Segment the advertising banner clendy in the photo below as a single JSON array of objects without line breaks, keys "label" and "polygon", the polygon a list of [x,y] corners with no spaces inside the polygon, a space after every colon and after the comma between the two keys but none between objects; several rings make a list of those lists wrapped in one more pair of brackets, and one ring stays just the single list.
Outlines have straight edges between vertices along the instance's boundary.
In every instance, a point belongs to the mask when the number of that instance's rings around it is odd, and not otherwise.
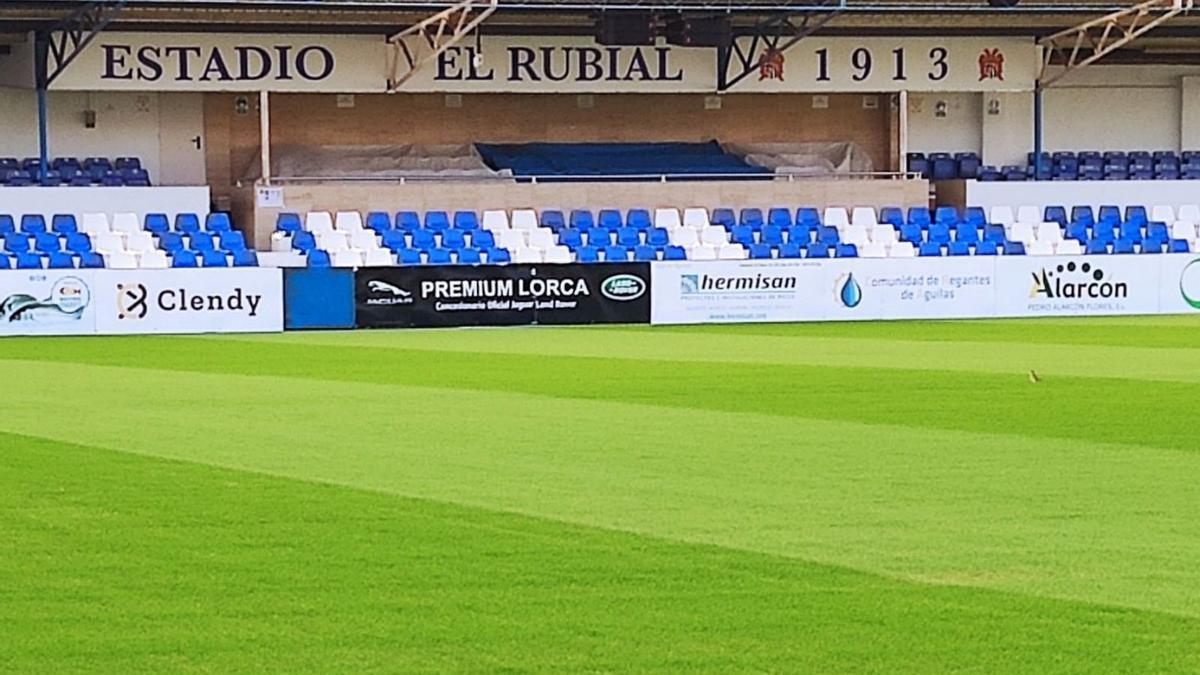
[{"label": "advertising banner clendy", "polygon": [[97,274],[96,303],[96,328],[100,334],[273,332],[283,330],[283,305],[282,272],[277,268],[211,268],[205,269],[131,270],[106,270]]},{"label": "advertising banner clendy", "polygon": [[417,327],[546,324],[647,323],[649,319],[650,265],[645,263],[644,264],[466,266],[362,268],[357,271],[355,284],[356,322],[359,327]]},{"label": "advertising banner clendy", "polygon": [[0,272],[0,335],[69,335],[94,333],[96,329],[95,273],[91,270],[16,270]]}]

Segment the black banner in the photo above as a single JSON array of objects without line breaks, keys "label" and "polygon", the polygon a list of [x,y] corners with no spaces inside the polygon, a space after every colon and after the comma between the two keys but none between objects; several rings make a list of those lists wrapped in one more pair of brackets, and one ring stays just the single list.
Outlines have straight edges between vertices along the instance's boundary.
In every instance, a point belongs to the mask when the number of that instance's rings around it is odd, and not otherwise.
[{"label": "black banner", "polygon": [[575,264],[389,267],[358,269],[355,276],[356,325],[362,328],[387,327],[416,327],[491,326],[541,324],[647,323],[650,317],[650,265],[646,263],[599,263],[595,264]]}]

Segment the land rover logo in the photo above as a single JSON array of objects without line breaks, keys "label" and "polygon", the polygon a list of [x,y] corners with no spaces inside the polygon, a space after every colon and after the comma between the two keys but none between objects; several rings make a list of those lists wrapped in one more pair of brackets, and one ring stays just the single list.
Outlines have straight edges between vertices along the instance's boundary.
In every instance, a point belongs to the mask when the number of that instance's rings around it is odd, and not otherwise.
[{"label": "land rover logo", "polygon": [[602,282],[600,290],[603,296],[613,301],[630,301],[641,297],[646,289],[646,284],[640,277],[629,274],[621,274],[609,277]]},{"label": "land rover logo", "polygon": [[1200,259],[1195,259],[1187,264],[1181,273],[1180,280],[1180,290],[1182,297],[1187,304],[1194,309],[1200,310]]}]

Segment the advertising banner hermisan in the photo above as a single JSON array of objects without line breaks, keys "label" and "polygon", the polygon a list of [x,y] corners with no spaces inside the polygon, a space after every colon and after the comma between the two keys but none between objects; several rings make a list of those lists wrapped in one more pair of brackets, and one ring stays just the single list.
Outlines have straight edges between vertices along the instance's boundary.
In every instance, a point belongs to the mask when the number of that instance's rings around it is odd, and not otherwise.
[{"label": "advertising banner hermisan", "polygon": [[355,282],[356,322],[359,327],[438,327],[484,325],[625,323],[648,323],[650,316],[650,265],[645,263],[578,265],[449,266],[364,268],[357,270]]},{"label": "advertising banner hermisan", "polygon": [[825,291],[826,273],[820,261],[785,260],[749,260],[745,261],[677,262],[655,264],[651,306],[651,322],[657,324],[688,324],[802,321],[820,319],[827,300]]},{"label": "advertising banner hermisan", "polygon": [[205,269],[131,270],[107,270],[97,273],[96,302],[96,329],[101,334],[276,332],[283,330],[283,304],[282,271],[277,268],[211,268]]},{"label": "advertising banner hermisan", "polygon": [[95,283],[96,273],[92,270],[19,270],[0,272],[0,335],[67,335],[90,334],[96,332]]}]

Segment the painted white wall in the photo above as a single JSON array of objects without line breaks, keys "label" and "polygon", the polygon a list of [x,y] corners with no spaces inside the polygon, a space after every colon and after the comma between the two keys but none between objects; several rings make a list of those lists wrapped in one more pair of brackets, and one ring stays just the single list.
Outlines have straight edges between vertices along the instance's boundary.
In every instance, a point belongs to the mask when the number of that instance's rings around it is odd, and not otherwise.
[{"label": "painted white wall", "polygon": [[1178,208],[1181,204],[1200,204],[1200,194],[1195,181],[1079,181],[1057,182],[1046,181],[1010,182],[990,182],[966,181],[966,204],[990,209],[993,205],[1017,207],[1027,205],[1043,208],[1048,205],[1078,206],[1087,205],[1096,208],[1102,205],[1115,205],[1122,208],[1131,205],[1168,205]]},{"label": "painted white wall", "polygon": [[1046,151],[1071,150],[1180,150],[1181,96],[1178,83],[1171,87],[1052,87],[1043,94],[1044,116],[1044,144]]},{"label": "painted white wall", "polygon": [[1188,76],[1181,78],[1181,115],[1180,132],[1182,149],[1200,149],[1200,75],[1195,76]]},{"label": "painted white wall", "polygon": [[[168,185],[202,185],[205,181],[203,150],[193,156],[185,152],[192,139],[203,134],[202,100],[200,94],[185,94],[118,92],[52,92],[48,93],[49,129],[49,150],[51,156],[107,156],[139,156],[155,184]],[[36,93],[30,89],[0,88],[0,156],[30,157],[38,154]],[[97,114],[96,128],[85,128],[83,114],[86,109],[94,109]]]},{"label": "painted white wall", "polygon": [[[978,93],[943,93],[923,94],[909,93],[908,98],[908,152],[981,152],[983,147],[981,122],[983,96]],[[946,117],[938,117],[936,113],[938,101],[946,101]]]},{"label": "painted white wall", "polygon": [[[1033,92],[992,93],[985,96],[982,124],[983,146],[982,158],[985,164],[997,166],[1012,165],[1024,165],[1027,160],[1027,153],[1032,149],[1034,120],[1033,111]],[[989,102],[994,100],[997,105],[997,113],[993,114],[989,112]]]},{"label": "painted white wall", "polygon": [[136,213],[141,221],[147,213],[166,213],[172,220],[177,213],[195,213],[204,216],[209,212],[210,192],[208,187],[64,187],[50,189],[39,187],[8,187],[0,189],[0,212],[16,216],[27,214],[41,214],[49,220],[54,214],[72,214],[78,219],[84,213],[94,212],[110,214],[125,212]]}]

